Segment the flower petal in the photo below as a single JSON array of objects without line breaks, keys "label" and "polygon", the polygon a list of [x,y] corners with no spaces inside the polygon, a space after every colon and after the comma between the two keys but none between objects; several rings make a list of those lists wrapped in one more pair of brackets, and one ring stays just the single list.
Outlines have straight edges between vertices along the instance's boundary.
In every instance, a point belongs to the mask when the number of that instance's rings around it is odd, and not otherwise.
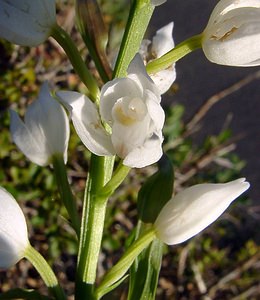
[{"label": "flower petal", "polygon": [[172,37],[172,35],[174,24],[175,23],[171,22],[170,23],[158,30],[153,38],[152,43],[152,53],[156,53],[155,54],[157,58],[162,56],[174,48],[174,41]]},{"label": "flower petal", "polygon": [[202,184],[196,185],[182,191],[172,198],[162,209],[154,225],[156,229],[158,238],[167,244],[171,245],[183,242],[197,234],[208,226],[218,218],[237,197],[249,188],[249,183],[243,178],[224,184]]},{"label": "flower petal", "polygon": [[89,99],[84,95],[76,92],[65,91],[61,91],[56,93],[60,99],[70,111],[73,124],[78,135],[85,146],[92,152],[97,155],[114,155],[114,150],[110,136],[105,130],[103,126],[95,104]]},{"label": "flower petal", "polygon": [[203,33],[202,47],[206,57],[212,62],[219,64],[233,66],[240,66],[244,67],[251,66],[256,66],[260,64],[260,46],[259,42],[260,34],[260,0],[243,0],[239,1],[221,0],[214,9],[211,15],[208,23]]},{"label": "flower petal", "polygon": [[129,78],[136,82],[139,86],[141,90],[149,90],[153,92],[157,97],[159,103],[161,100],[160,93],[158,89],[152,80],[147,73],[145,68],[144,63],[139,53],[137,53],[131,62],[129,66],[127,71],[128,73],[128,78]]},{"label": "flower petal", "polygon": [[46,40],[50,34],[52,26],[56,23],[55,0],[36,0],[32,1],[28,0],[11,0],[13,1],[0,0],[0,4],[1,8],[0,13],[0,37],[4,38],[13,43],[26,46],[34,46],[38,45]]},{"label": "flower petal", "polygon": [[19,206],[14,198],[4,189],[0,187],[0,268],[7,268],[13,265],[20,260],[23,256],[24,251],[29,243],[28,238],[27,227],[25,219],[23,214]]},{"label": "flower petal", "polygon": [[127,96],[131,97],[132,98],[138,98],[142,97],[143,90],[134,80],[127,78],[118,78],[111,81],[110,81],[103,86],[101,90],[100,101],[100,114],[103,120],[110,125],[112,125],[113,121],[112,113],[112,109],[115,104],[118,100],[118,99],[122,98],[126,96],[126,90],[127,92]]},{"label": "flower petal", "polygon": [[39,96],[27,109],[23,123],[17,114],[13,111],[11,111],[11,124],[10,128],[13,140],[21,151],[33,162],[41,166],[45,166],[49,163],[52,156],[56,154],[63,154],[65,164],[67,160],[67,151],[70,131],[69,126],[69,121],[65,111],[61,105],[53,98],[51,97],[47,82],[44,83],[41,88]]},{"label": "flower petal", "polygon": [[137,168],[142,168],[152,164],[158,161],[161,157],[163,153],[162,150],[162,146],[163,138],[160,132],[158,135],[154,134],[148,139],[144,142],[144,144],[134,149],[127,155],[123,161],[123,164],[130,167]]},{"label": "flower petal", "polygon": [[168,0],[151,0],[151,4],[155,6],[158,6],[166,2]]}]

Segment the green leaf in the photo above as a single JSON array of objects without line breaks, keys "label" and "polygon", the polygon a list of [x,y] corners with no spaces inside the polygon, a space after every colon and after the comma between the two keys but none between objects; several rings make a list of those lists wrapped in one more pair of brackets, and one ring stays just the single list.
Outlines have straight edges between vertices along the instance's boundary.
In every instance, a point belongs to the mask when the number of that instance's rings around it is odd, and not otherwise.
[{"label": "green leaf", "polygon": [[173,171],[173,167],[171,162],[167,156],[163,156],[158,164],[158,171],[151,176],[147,180],[143,185],[139,192],[138,196],[137,205],[139,219],[146,223],[154,223],[158,215],[162,208],[170,199],[172,195],[173,191],[174,176]]},{"label": "green leaf", "polygon": [[[131,269],[130,276],[130,285],[129,289],[128,300],[143,299],[147,300],[151,300],[155,299],[161,265],[164,244],[156,238],[152,242],[147,249],[146,249],[139,255]],[[139,223],[139,232],[144,230],[144,228],[148,225]]]}]

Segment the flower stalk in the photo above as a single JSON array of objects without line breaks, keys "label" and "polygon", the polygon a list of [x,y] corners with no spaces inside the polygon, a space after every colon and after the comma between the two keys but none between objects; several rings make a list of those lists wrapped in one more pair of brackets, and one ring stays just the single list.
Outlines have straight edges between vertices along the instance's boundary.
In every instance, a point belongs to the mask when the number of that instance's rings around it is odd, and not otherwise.
[{"label": "flower stalk", "polygon": [[65,294],[63,290],[60,286],[55,275],[47,262],[39,252],[37,251],[29,244],[27,248],[25,250],[24,257],[28,259],[33,265],[39,273],[41,277],[50,291],[57,300],[65,300],[66,298]]},{"label": "flower stalk", "polygon": [[113,266],[106,274],[98,287],[95,292],[97,299],[100,299],[105,293],[106,295],[107,290],[111,290],[109,288],[122,278],[131,266],[134,261],[139,254],[156,238],[156,233],[153,227],[143,233],[141,237],[136,240],[125,252],[124,254],[118,262],[118,263]]},{"label": "flower stalk", "polygon": [[154,74],[165,69],[166,69],[179,60],[188,54],[202,47],[201,46],[202,35],[200,34],[191,37],[179,44],[174,48],[159,58],[156,59],[148,63],[146,67],[148,74]]},{"label": "flower stalk", "polygon": [[78,237],[80,233],[80,225],[79,216],[77,210],[76,202],[72,193],[68,179],[65,165],[63,159],[60,155],[54,155],[52,160],[53,164],[54,171],[58,187],[61,199],[64,205],[65,206],[71,220],[72,226],[76,233]]}]

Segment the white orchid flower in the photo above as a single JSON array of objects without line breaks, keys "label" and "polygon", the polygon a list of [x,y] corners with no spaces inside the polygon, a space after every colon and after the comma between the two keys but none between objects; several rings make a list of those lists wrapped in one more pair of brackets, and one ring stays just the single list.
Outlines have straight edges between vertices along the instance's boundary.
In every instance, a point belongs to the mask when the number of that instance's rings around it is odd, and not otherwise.
[{"label": "white orchid flower", "polygon": [[42,43],[50,36],[52,28],[56,23],[56,15],[55,0],[0,0],[0,37],[5,39],[15,44],[26,46],[36,46]]},{"label": "white orchid flower", "polygon": [[21,209],[11,194],[10,194],[4,189],[0,187],[0,268],[9,268],[15,264],[24,257],[24,253],[29,244],[27,228],[25,218]]},{"label": "white orchid flower", "polygon": [[223,184],[199,184],[186,189],[182,191],[172,198],[163,208],[159,214],[154,224],[157,235],[158,238],[168,245],[172,245],[184,242],[200,232],[216,220],[228,207],[236,198],[249,188],[249,183],[243,178]]},{"label": "white orchid flower", "polygon": [[[172,37],[174,23],[172,22],[158,30],[152,40],[152,42],[149,40],[143,40],[141,45],[140,52],[145,62],[147,63],[154,59],[159,58],[174,48],[174,41]],[[164,94],[171,86],[176,79],[176,75],[175,64],[172,64],[171,66],[164,70],[158,72],[154,74],[150,74],[151,79],[152,79],[160,91],[161,94]]]},{"label": "white orchid flower", "polygon": [[63,107],[58,101],[51,97],[47,82],[41,88],[39,96],[37,100],[30,104],[27,111],[23,122],[15,111],[10,110],[11,118],[11,122],[10,129],[13,140],[21,151],[33,162],[41,166],[51,164],[52,156],[57,155],[63,155],[65,164],[67,161],[67,151],[70,131],[69,126],[69,120]]},{"label": "white orchid flower", "polygon": [[[85,96],[79,93],[73,92],[58,92],[57,95],[61,100],[68,107],[71,112],[71,117],[77,133],[84,144],[90,151],[99,156],[116,154],[123,159],[123,164],[127,166],[141,168],[158,161],[162,154],[162,129],[165,117],[164,112],[160,105],[161,98],[158,89],[147,74],[141,57],[137,54],[131,63],[128,69],[128,74],[126,78],[117,78],[105,84],[102,88],[100,98],[100,110]],[[103,122],[107,123],[111,127],[111,132],[106,131],[103,126]]]},{"label": "white orchid flower", "polygon": [[213,62],[219,64],[233,66],[243,66],[243,67],[260,65],[260,0],[221,0],[216,6],[212,13],[208,23],[203,33],[202,44],[203,51],[208,59]]}]

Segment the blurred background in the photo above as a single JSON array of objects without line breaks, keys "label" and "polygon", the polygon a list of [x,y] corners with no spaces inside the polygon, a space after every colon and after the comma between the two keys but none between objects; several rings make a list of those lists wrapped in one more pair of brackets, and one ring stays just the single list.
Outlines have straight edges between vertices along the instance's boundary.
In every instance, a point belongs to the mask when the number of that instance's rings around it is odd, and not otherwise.
[{"label": "blurred background", "polygon": [[[197,50],[177,63],[177,79],[169,91],[162,99],[167,117],[164,132],[165,140],[164,149],[174,166],[176,191],[197,183],[206,182],[224,182],[245,176],[251,184],[250,190],[232,205],[220,219],[201,234],[181,245],[170,247],[166,247],[158,287],[158,299],[204,300],[220,300],[259,299],[260,292],[259,281],[259,240],[260,156],[260,135],[259,130],[260,96],[260,68],[234,68],[216,65],[208,62],[201,51]],[[28,221],[31,242],[52,265],[55,271],[71,300],[73,296],[76,260],[76,239],[66,220],[66,211],[61,207],[52,168],[41,168],[29,162],[18,150],[10,139],[8,108],[13,108],[23,115],[29,103],[36,97],[41,83],[47,79],[53,90],[67,89],[86,92],[85,87],[79,81],[62,50],[54,40],[50,39],[45,43],[35,48],[30,48],[15,46],[0,40],[0,184],[12,193],[22,207]],[[109,202],[106,219],[106,223],[98,274],[99,277],[116,262],[124,251],[124,246],[137,221],[136,199],[139,189],[148,177],[156,171],[156,165],[140,170],[132,170],[129,177]],[[176,44],[193,35],[201,32],[206,25],[211,11],[217,2],[213,0],[168,0],[165,4],[157,7],[146,36],[151,39],[156,30],[172,21],[175,25],[173,35]],[[68,175],[80,208],[88,170],[89,153],[82,144],[72,128],[69,150]],[[123,32],[129,9],[129,0],[104,1],[100,0],[100,4],[111,39],[108,49],[109,56],[114,57]],[[0,288],[2,292],[15,287],[34,288],[46,294],[46,288],[37,273],[27,261],[23,260],[11,269],[0,273]],[[73,1],[57,1],[58,22],[72,37],[89,67],[97,77],[95,70],[84,44],[75,27]],[[127,283],[116,292],[107,296],[106,299],[126,299]]]}]

